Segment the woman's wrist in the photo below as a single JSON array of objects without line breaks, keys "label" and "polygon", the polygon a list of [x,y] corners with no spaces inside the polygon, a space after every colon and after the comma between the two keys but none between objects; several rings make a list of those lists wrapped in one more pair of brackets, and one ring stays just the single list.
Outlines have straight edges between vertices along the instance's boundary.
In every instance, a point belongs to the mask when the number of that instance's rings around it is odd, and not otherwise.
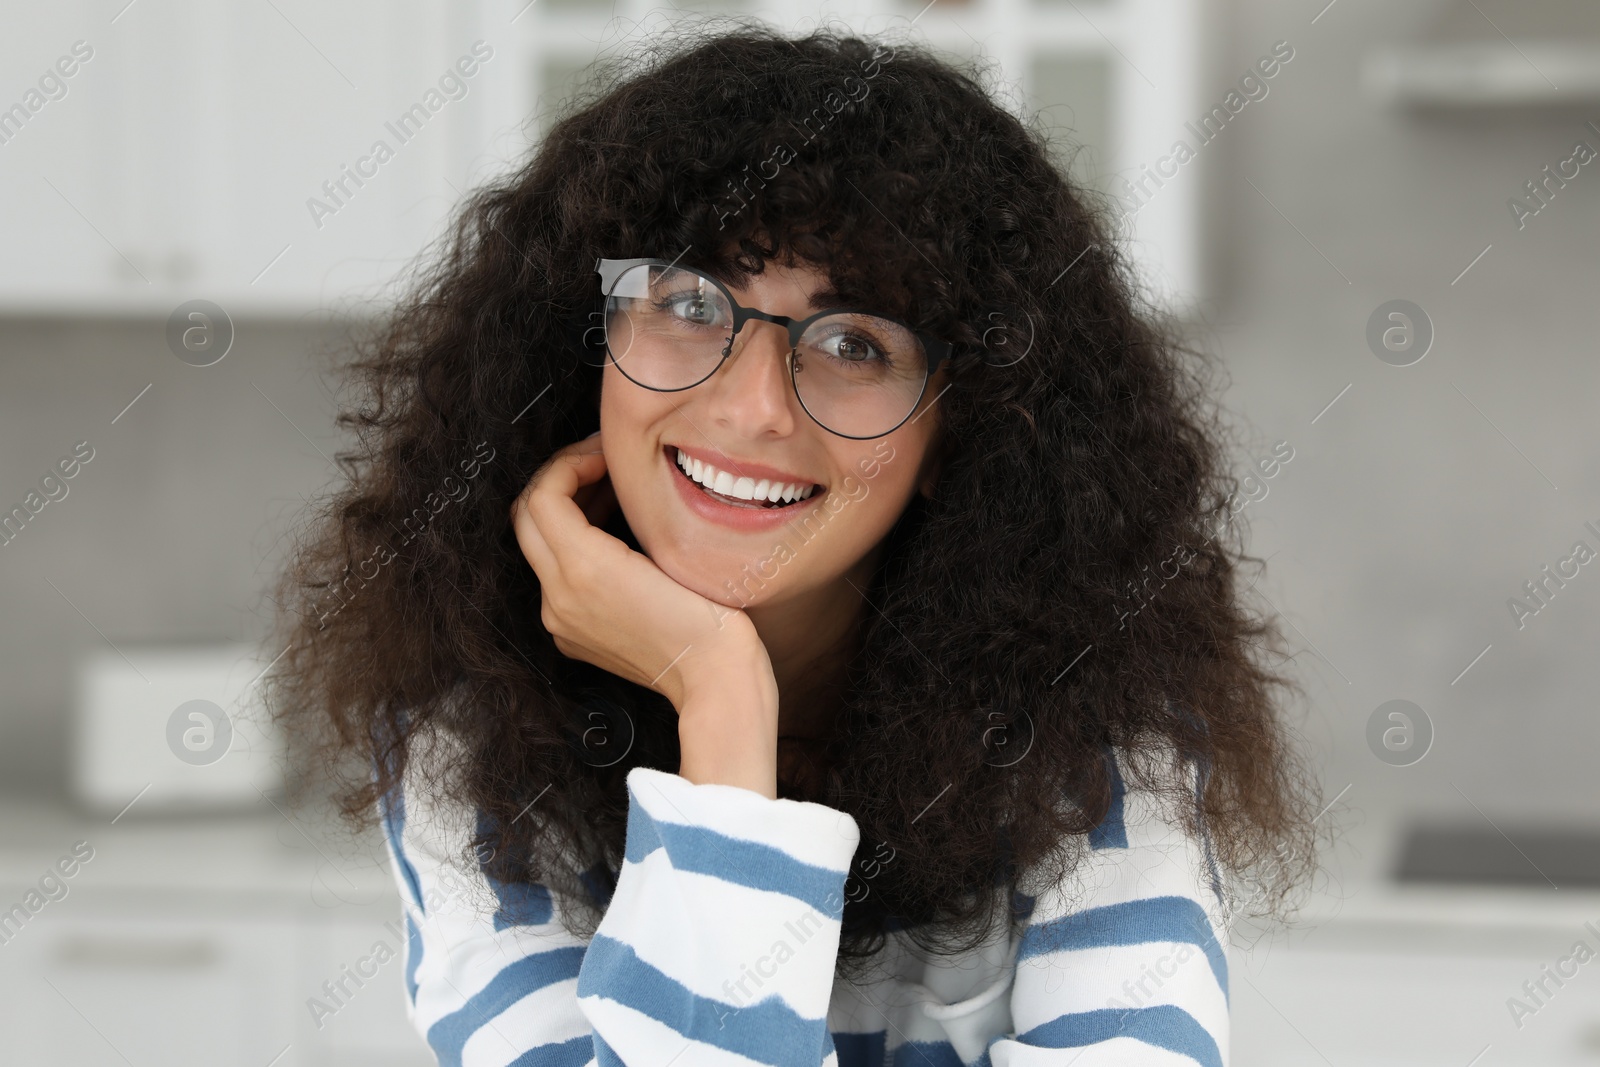
[{"label": "woman's wrist", "polygon": [[771,798],[776,798],[778,699],[777,685],[763,647],[740,655],[729,655],[706,661],[685,679],[682,701],[678,706],[680,750],[680,776],[696,784],[716,783],[746,788]]}]

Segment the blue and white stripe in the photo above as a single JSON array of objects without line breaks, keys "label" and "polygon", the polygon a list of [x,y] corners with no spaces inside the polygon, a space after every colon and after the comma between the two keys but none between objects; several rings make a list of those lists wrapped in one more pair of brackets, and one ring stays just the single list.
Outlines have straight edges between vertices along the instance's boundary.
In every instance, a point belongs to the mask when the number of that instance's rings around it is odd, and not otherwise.
[{"label": "blue and white stripe", "polygon": [[[767,797],[731,786],[697,785],[662,771],[636,767],[627,776],[630,805],[624,861],[604,917],[587,944],[566,932],[560,922],[561,899],[540,886],[507,886],[489,880],[470,860],[471,819],[431,805],[418,789],[384,798],[380,810],[408,920],[407,985],[410,1016],[444,1067],[647,1064],[809,1067],[1005,1067],[1133,1065],[1226,1066],[1228,1046],[1228,964],[1216,866],[1207,843],[1186,833],[1144,791],[1128,790],[1114,758],[1112,806],[1070,878],[1060,885],[1018,883],[1013,897],[1023,921],[961,958],[924,957],[903,934],[890,934],[874,979],[860,985],[833,981],[845,881],[860,835],[851,816],[822,805]],[[1204,778],[1191,766],[1195,796]]]}]

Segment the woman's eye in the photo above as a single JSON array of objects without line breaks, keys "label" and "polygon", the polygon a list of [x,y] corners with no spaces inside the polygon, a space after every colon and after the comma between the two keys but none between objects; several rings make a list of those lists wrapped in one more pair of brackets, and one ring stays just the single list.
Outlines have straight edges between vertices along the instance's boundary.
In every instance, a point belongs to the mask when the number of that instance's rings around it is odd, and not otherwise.
[{"label": "woman's eye", "polygon": [[678,305],[682,316],[694,322],[701,323],[707,322],[714,317],[709,306],[702,298],[693,297],[682,301]]},{"label": "woman's eye", "polygon": [[832,354],[847,362],[870,362],[879,361],[885,358],[878,348],[868,340],[860,336],[852,334],[836,334],[829,342],[833,350]]},{"label": "woman's eye", "polygon": [[688,294],[667,298],[663,303],[678,317],[696,325],[709,325],[714,323],[718,317],[714,304],[698,294]]}]

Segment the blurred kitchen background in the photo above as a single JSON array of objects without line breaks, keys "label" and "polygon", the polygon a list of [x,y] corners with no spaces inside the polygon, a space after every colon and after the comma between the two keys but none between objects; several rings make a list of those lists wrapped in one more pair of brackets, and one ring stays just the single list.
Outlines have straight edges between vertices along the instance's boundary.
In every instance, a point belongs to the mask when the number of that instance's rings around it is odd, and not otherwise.
[{"label": "blurred kitchen background", "polygon": [[[0,955],[0,1062],[37,1064],[356,1065],[433,1062],[404,1018],[397,899],[376,839],[351,839],[284,794],[280,742],[252,716],[254,685],[280,650],[260,647],[272,606],[265,596],[305,505],[336,478],[332,357],[384,302],[465,190],[525,155],[584,68],[697,11],[749,12],[798,30],[828,16],[862,31],[910,32],[958,57],[982,57],[1013,107],[1047,125],[1075,175],[1130,209],[1124,232],[1157,298],[1184,312],[1232,376],[1225,401],[1242,426],[1241,476],[1282,441],[1293,451],[1243,512],[1266,568],[1249,595],[1261,611],[1282,611],[1308,699],[1288,711],[1319,772],[1334,847],[1295,930],[1241,931],[1231,957],[1234,1065],[1600,1064],[1600,735],[1600,579],[1575,544],[1600,551],[1600,163],[1600,4],[1575,0],[949,0],[828,5],[491,0],[2,2],[0,8],[0,409],[0,503],[10,515],[0,554]],[[396,152],[336,200],[325,192],[382,137]],[[405,138],[386,127],[423,101]]]}]

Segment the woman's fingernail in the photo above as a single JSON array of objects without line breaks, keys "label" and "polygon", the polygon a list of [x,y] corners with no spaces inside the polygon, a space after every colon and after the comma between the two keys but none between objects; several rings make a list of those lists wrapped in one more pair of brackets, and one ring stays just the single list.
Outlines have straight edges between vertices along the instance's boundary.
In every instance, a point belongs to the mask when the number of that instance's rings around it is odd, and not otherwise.
[{"label": "woman's fingernail", "polygon": [[601,431],[597,429],[585,437],[584,440],[586,440],[595,436],[599,435]]}]

